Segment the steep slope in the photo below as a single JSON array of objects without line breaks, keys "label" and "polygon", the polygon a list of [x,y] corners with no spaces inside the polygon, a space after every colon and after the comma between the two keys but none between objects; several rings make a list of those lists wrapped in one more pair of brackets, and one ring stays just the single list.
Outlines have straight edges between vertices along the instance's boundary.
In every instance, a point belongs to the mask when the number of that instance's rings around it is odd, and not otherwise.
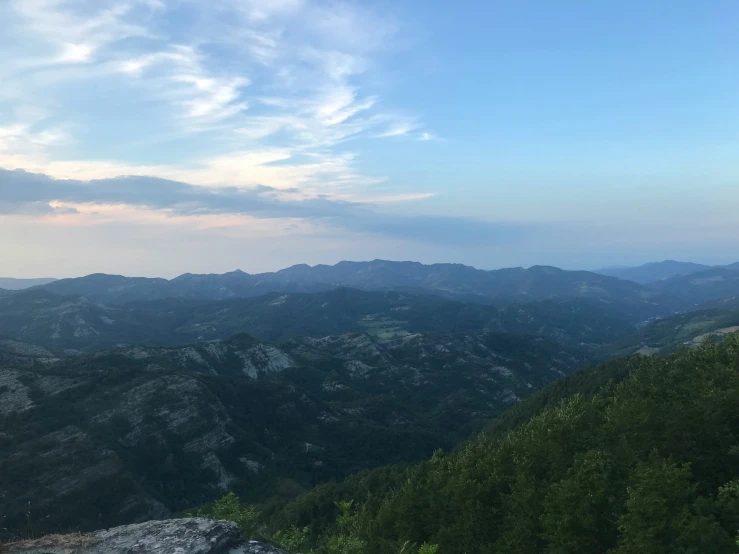
[{"label": "steep slope", "polygon": [[40,345],[58,352],[69,350],[94,350],[111,346],[121,343],[126,344],[142,342],[153,343],[172,343],[172,338],[169,329],[176,324],[172,312],[157,310],[132,310],[95,304],[83,297],[62,296],[37,288],[0,298],[0,333],[16,340]]},{"label": "steep slope", "polygon": [[658,320],[644,327],[632,335],[596,349],[596,356],[603,358],[608,358],[636,353],[647,355],[668,352],[683,346],[693,347],[709,339],[720,339],[728,334],[739,331],[739,305],[724,304],[725,307],[693,311]]},{"label": "steep slope", "polygon": [[584,362],[581,354],[544,340],[492,333],[470,335],[415,334],[386,340],[359,334],[289,340],[280,344],[264,343],[244,335],[222,342],[201,343],[179,348],[130,347],[89,355],[64,358],[22,356],[13,344],[0,347],[0,508],[4,527],[17,531],[26,525],[29,502],[36,531],[99,527],[160,516],[208,501],[228,487],[255,501],[276,494],[293,494],[304,487],[368,467],[421,459],[440,447],[448,448],[483,426],[484,422]]},{"label": "steep slope", "polygon": [[647,284],[681,275],[686,275],[709,269],[710,266],[688,262],[682,262],[671,260],[649,263],[637,267],[607,268],[597,270],[596,273],[642,284]]},{"label": "steep slope", "polygon": [[314,536],[331,531],[336,512],[333,501],[352,499],[361,505],[351,529],[352,541],[364,544],[364,553],[373,554],[395,551],[405,543],[435,543],[445,554],[575,552],[622,554],[682,552],[734,554],[739,523],[739,410],[739,335],[733,335],[724,342],[662,358],[636,358],[628,361],[628,377],[614,365],[611,369],[621,382],[605,382],[595,394],[575,394],[542,410],[531,410],[531,417],[502,434],[483,434],[453,454],[435,454],[431,460],[411,468],[388,468],[357,475],[340,484],[322,485],[272,516],[273,526],[312,525]]},{"label": "steep slope", "polygon": [[35,286],[44,285],[56,281],[56,279],[52,278],[19,279],[13,278],[0,277],[0,289],[11,290],[21,290]]},{"label": "steep slope", "polygon": [[221,275],[183,275],[170,281],[159,279],[127,278],[119,276],[95,275],[77,279],[64,279],[43,287],[48,290],[62,294],[84,296],[92,301],[107,304],[123,304],[127,302],[175,297],[211,300],[239,297],[251,297],[270,292],[317,292],[342,286],[370,290],[405,290],[430,293],[474,302],[502,304],[564,298],[588,299],[620,306],[624,314],[644,319],[669,312],[675,308],[674,302],[663,295],[644,289],[637,284],[585,271],[565,271],[557,268],[540,266],[485,271],[457,264],[424,265],[416,262],[395,262],[377,260],[369,262],[341,262],[333,266],[295,266],[277,272],[252,275],[238,271]]},{"label": "steep slope", "polygon": [[40,358],[52,358],[56,357],[56,353],[52,352],[47,349],[35,344],[19,341],[7,336],[0,335],[0,351],[7,355],[11,355],[26,356]]}]

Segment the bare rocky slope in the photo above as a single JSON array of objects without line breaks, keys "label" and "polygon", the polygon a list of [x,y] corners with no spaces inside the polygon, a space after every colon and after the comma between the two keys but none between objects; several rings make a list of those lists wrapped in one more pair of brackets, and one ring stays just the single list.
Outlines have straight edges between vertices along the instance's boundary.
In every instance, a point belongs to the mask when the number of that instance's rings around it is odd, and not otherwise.
[{"label": "bare rocky slope", "polygon": [[52,535],[33,540],[17,541],[0,548],[9,554],[287,554],[282,550],[269,544],[243,540],[238,529],[231,521],[215,521],[199,518],[156,521],[124,526],[82,534]]}]

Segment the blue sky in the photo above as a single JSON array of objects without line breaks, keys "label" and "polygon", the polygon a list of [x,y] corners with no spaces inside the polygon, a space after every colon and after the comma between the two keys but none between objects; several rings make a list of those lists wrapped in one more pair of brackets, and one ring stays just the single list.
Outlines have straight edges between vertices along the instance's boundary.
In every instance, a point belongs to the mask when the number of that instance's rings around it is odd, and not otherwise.
[{"label": "blue sky", "polygon": [[297,263],[320,263],[377,258],[462,262],[485,268],[540,264],[583,269],[673,258],[715,263],[739,260],[739,42],[737,2],[523,1],[514,2],[243,0],[10,0],[0,3],[0,79],[0,255],[9,276],[69,276],[98,271],[169,277],[183,272],[266,271]]}]

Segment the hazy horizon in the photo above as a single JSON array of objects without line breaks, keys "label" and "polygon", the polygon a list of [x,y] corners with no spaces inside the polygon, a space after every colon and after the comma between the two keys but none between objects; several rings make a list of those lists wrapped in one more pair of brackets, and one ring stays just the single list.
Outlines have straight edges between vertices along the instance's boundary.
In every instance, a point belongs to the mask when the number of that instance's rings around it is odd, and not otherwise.
[{"label": "hazy horizon", "polygon": [[170,277],[184,273],[265,272],[299,264],[333,264],[343,259],[386,259],[462,263],[483,269],[538,265],[588,270],[671,259],[721,265],[739,260],[738,74],[735,69],[737,3],[726,0],[702,4],[680,0],[666,6],[633,1],[600,3],[527,1],[513,3],[371,2],[304,0],[181,2],[177,0],[10,0],[0,5],[3,89],[0,98],[0,275],[19,278],[79,276],[95,272]]},{"label": "hazy horizon", "polygon": [[[259,271],[246,269],[242,267],[236,267],[220,271],[192,271],[188,270],[166,274],[143,274],[102,271],[92,271],[85,273],[58,275],[45,275],[23,276],[0,274],[0,279],[32,280],[51,279],[61,279],[82,277],[93,274],[121,275],[128,277],[163,278],[169,280],[187,273],[196,274],[221,274],[238,271],[253,274],[274,272],[298,265],[335,265],[342,262],[364,263],[374,261],[380,261],[421,263],[425,265],[442,264],[458,264],[470,266],[482,270],[496,270],[523,267],[527,269],[534,266],[552,266],[552,264],[537,264],[513,266],[483,267],[451,261],[423,262],[418,260],[404,259],[389,260],[389,259],[376,258],[370,259],[340,260],[336,262],[326,264],[320,263],[309,264],[297,263]],[[665,262],[694,263],[710,266],[722,266],[732,264],[737,260],[730,260],[713,263],[706,263],[689,260],[665,260],[655,260],[633,265],[625,265],[621,264],[597,267],[566,267],[554,265],[554,267],[570,271],[584,271],[595,272],[603,270],[609,270],[633,268],[648,264]]]}]

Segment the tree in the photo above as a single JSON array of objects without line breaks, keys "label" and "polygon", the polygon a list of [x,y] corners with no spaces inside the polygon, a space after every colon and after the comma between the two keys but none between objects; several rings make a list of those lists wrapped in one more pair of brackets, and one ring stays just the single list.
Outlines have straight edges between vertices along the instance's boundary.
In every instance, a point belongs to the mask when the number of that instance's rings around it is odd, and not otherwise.
[{"label": "tree", "polygon": [[195,515],[190,514],[190,517],[202,517],[217,520],[226,520],[233,521],[238,527],[244,539],[248,539],[255,538],[257,534],[257,524],[260,514],[253,505],[242,505],[239,499],[233,492],[230,492],[214,502],[212,506],[199,508]]},{"label": "tree", "polygon": [[712,515],[706,513],[701,507],[704,503],[696,501],[696,488],[692,481],[689,465],[673,463],[653,453],[648,460],[639,464],[632,473],[628,488],[627,511],[620,519],[621,540],[614,554],[696,554],[704,552],[731,554],[733,547],[731,537],[723,530]]}]

